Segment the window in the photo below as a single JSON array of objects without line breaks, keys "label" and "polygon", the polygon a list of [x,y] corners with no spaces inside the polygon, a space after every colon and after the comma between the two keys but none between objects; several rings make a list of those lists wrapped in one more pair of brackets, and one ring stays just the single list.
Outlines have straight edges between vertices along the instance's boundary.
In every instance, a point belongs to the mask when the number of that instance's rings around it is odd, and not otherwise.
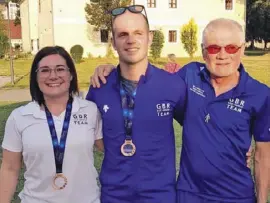
[{"label": "window", "polygon": [[169,8],[177,8],[177,0],[169,0]]},{"label": "window", "polygon": [[169,33],[169,42],[177,42],[177,31],[175,30],[170,30]]},{"label": "window", "polygon": [[233,8],[233,0],[225,0],[225,10],[232,10]]},{"label": "window", "polygon": [[108,30],[103,29],[101,30],[100,31],[100,37],[102,38],[100,38],[102,43],[107,43],[108,41]]},{"label": "window", "polygon": [[156,0],[147,0],[147,6],[150,8],[155,8],[156,6]]}]

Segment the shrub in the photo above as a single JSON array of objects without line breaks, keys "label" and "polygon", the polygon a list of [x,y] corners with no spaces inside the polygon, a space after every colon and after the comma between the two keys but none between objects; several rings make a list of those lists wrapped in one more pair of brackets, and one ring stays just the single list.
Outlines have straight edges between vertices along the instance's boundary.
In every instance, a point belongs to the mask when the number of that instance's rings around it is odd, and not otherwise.
[{"label": "shrub", "polygon": [[150,53],[154,60],[155,60],[160,57],[162,50],[162,49],[164,45],[164,35],[162,31],[160,30],[157,30],[153,31],[153,39],[150,49]]},{"label": "shrub", "polygon": [[188,23],[188,24],[183,25],[181,32],[181,40],[184,46],[185,51],[188,53],[191,58],[193,58],[194,53],[196,52],[198,48],[197,41],[197,36],[198,28],[197,24],[196,24],[194,19],[192,18]]},{"label": "shrub", "polygon": [[75,63],[79,63],[82,59],[84,49],[83,48],[81,45],[75,45],[70,49],[70,53],[72,57],[75,62]]}]

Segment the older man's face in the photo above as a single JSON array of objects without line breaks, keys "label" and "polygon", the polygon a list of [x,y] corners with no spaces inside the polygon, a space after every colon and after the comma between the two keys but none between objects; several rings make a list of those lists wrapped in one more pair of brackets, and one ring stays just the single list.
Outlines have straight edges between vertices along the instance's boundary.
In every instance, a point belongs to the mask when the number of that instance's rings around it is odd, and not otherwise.
[{"label": "older man's face", "polygon": [[[203,47],[208,47],[214,45],[222,47],[219,53],[211,53],[204,48],[203,51],[203,57],[206,63],[208,69],[211,74],[217,77],[227,77],[235,73],[238,69],[241,61],[241,57],[243,56],[245,47],[241,39],[239,32],[236,28],[224,27],[219,26],[206,34]],[[232,45],[240,47],[236,53],[232,54],[226,52],[225,47],[228,45]]]}]

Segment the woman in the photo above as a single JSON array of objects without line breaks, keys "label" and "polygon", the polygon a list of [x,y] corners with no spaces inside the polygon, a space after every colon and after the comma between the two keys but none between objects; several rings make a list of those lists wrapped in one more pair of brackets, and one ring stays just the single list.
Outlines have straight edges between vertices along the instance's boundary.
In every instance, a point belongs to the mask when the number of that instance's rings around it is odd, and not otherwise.
[{"label": "woman", "polygon": [[13,111],[7,120],[4,137],[2,145],[3,149],[3,156],[0,174],[0,203],[10,203],[15,190],[19,173],[21,166],[21,159],[23,159],[26,170],[24,174],[25,180],[24,187],[19,196],[22,203],[73,203],[77,202],[82,203],[99,203],[99,190],[96,179],[97,173],[94,167],[93,150],[94,143],[98,149],[103,150],[101,120],[98,110],[95,104],[77,97],[78,93],[77,75],[74,64],[69,54],[61,47],[45,47],[38,52],[32,64],[30,80],[30,90],[33,101],[24,106],[18,108]]},{"label": "woman", "polygon": [[176,72],[181,68],[179,64],[177,64],[176,59],[176,58],[175,54],[169,54],[168,57],[168,63],[165,65],[164,70],[168,71],[166,72],[174,73]]}]

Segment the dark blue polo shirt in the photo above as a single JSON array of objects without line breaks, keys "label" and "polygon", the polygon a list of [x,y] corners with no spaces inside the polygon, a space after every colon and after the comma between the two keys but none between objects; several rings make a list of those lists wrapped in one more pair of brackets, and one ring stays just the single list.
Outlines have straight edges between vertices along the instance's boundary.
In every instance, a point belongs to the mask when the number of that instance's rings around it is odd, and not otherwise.
[{"label": "dark blue polo shirt", "polygon": [[246,166],[246,155],[252,140],[252,134],[257,142],[270,142],[270,91],[268,87],[252,78],[248,74],[241,65],[239,69],[240,73],[240,79],[239,83],[236,87],[229,91],[216,97],[214,90],[210,82],[209,73],[204,64],[195,62],[187,65],[177,73],[185,80],[187,87],[187,107],[183,127],[183,144],[180,167],[180,173],[177,185],[177,189],[181,191],[186,191],[210,200],[216,200],[236,203],[238,199],[248,203],[254,196],[254,184],[252,178],[250,169]]},{"label": "dark blue polo shirt", "polygon": [[133,120],[132,135],[133,142],[136,146],[136,152],[134,156],[130,157],[126,157],[122,155],[120,149],[125,139],[125,133],[124,122],[122,112],[119,81],[119,67],[112,72],[107,79],[107,84],[98,89],[90,88],[87,99],[96,103],[101,113],[103,122],[103,139],[105,147],[104,159],[101,170],[100,179],[102,187],[101,192],[101,201],[105,203],[120,203],[124,202],[131,203],[176,203],[176,191],[175,187],[176,181],[175,156],[175,141],[173,125],[173,118],[181,120],[183,115],[183,111],[186,93],[186,87],[184,81],[177,75],[173,75],[153,66],[149,63],[145,76],[141,76],[138,85],[135,100],[134,116]]}]

